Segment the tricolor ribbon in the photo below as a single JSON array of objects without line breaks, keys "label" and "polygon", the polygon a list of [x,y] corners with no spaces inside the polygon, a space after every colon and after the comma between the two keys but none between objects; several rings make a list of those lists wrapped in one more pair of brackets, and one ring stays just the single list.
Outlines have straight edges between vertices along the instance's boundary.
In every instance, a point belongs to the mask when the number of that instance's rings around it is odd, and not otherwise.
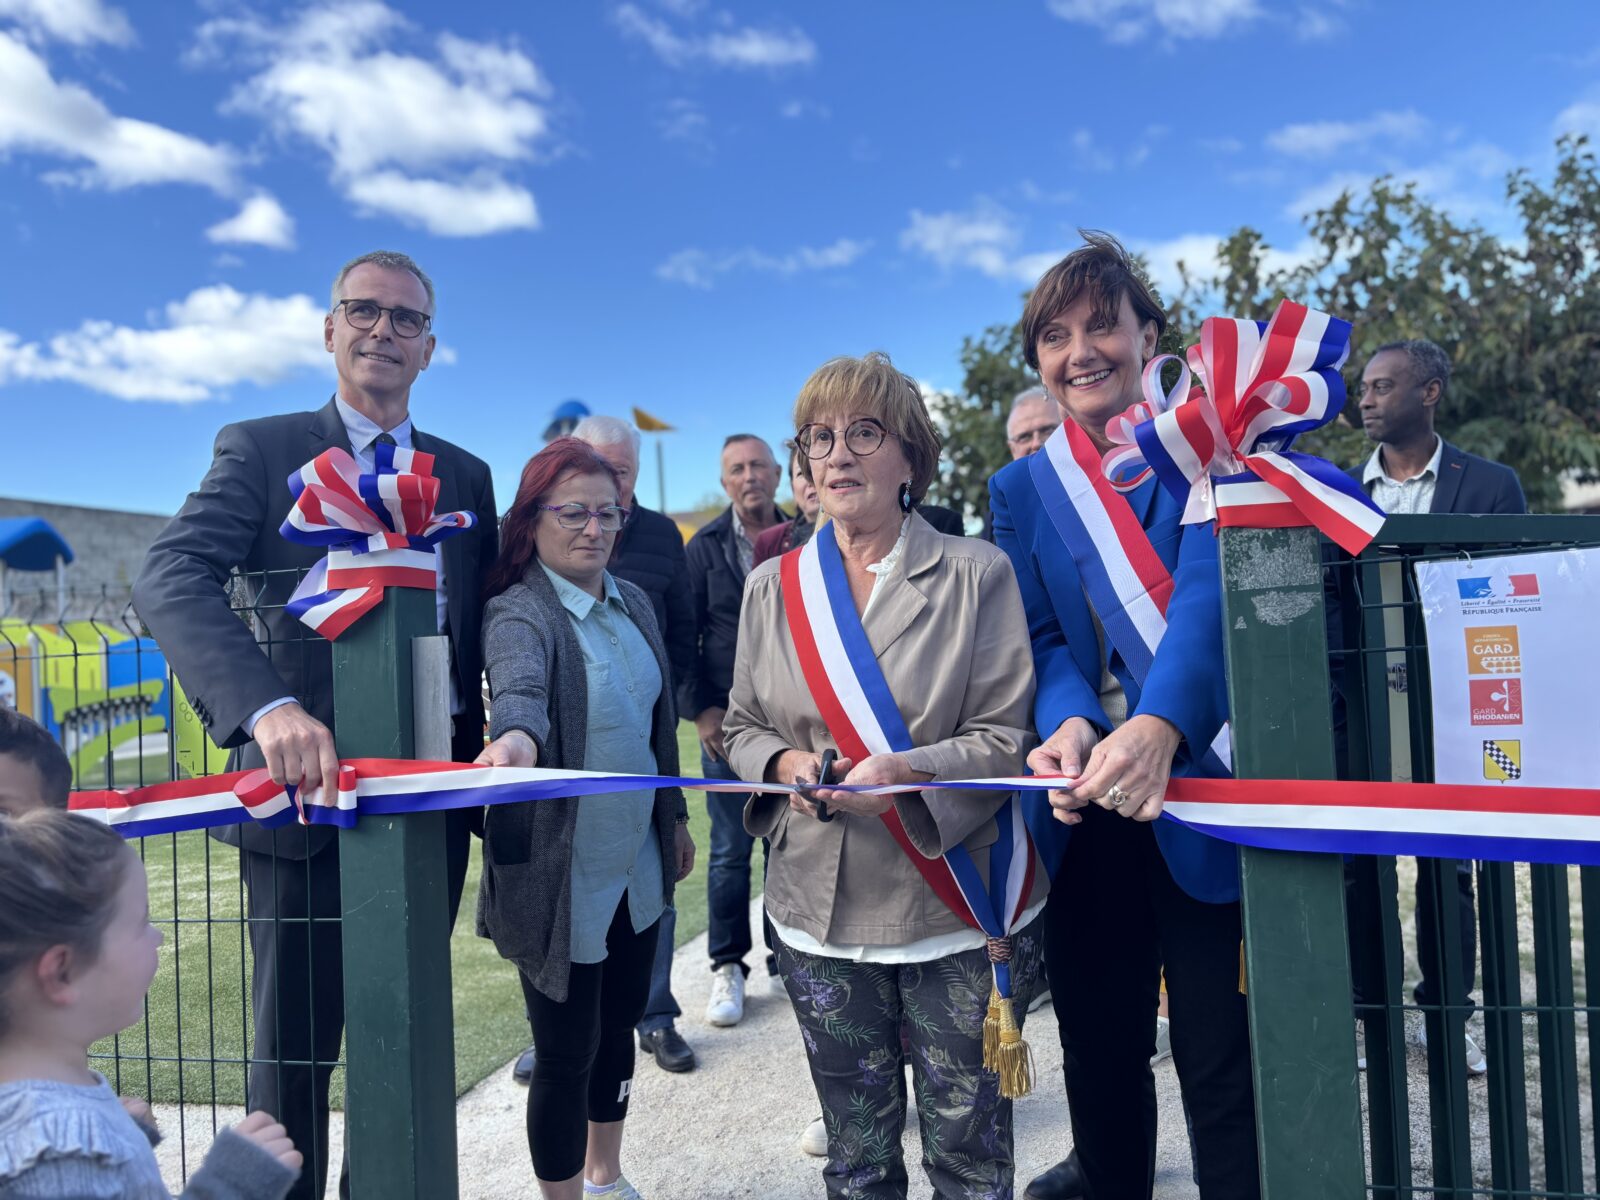
[{"label": "tricolor ribbon", "polygon": [[441,484],[433,474],[433,455],[381,443],[375,446],[375,470],[364,474],[350,453],[342,448],[328,449],[290,476],[288,483],[295,500],[279,531],[286,539],[303,544],[329,546],[328,554],[303,579],[286,605],[290,613],[332,641],[381,601],[387,586],[436,589],[438,564],[437,543],[476,524],[475,514],[465,511],[435,514]]},{"label": "tricolor ribbon", "polygon": [[[1269,323],[1214,317],[1203,322],[1201,341],[1187,350],[1187,364],[1173,355],[1156,356],[1143,369],[1144,399],[1107,423],[1106,435],[1116,446],[1104,458],[1104,474],[1122,491],[1138,486],[1151,472],[1185,505],[1185,524],[1215,519],[1220,527],[1316,527],[1352,554],[1359,553],[1376,535],[1385,517],[1354,480],[1326,460],[1289,449],[1297,436],[1332,422],[1344,405],[1346,392],[1340,369],[1348,356],[1351,327],[1347,322],[1284,299]],[[1169,391],[1161,385],[1161,371],[1168,361],[1180,363],[1179,379]],[[1191,370],[1202,387],[1190,388]]]},{"label": "tricolor ribbon", "polygon": [[[873,755],[906,752],[916,747],[858,615],[832,524],[825,524],[800,548],[784,554],[779,565],[786,618],[801,669],[816,705],[841,754],[857,763]],[[1022,918],[1034,884],[1036,853],[1015,793],[996,811],[997,836],[989,849],[987,886],[967,848],[959,845],[933,859],[916,849],[896,810],[890,807],[880,817],[888,832],[937,897],[968,926],[986,935],[994,982],[984,1029],[984,1066],[999,1075],[1002,1094],[1013,1098],[1031,1091],[1031,1057],[1011,1007],[1010,936]]]},{"label": "tricolor ribbon", "polygon": [[[1600,790],[1524,786],[1186,778],[1169,780],[1162,817],[1237,845],[1317,853],[1404,855],[1499,861],[1600,866]],[[273,828],[296,822],[352,828],[360,817],[464,808],[670,787],[720,792],[797,794],[798,787],[763,782],[376,759],[342,761],[336,785],[301,792],[272,783],[264,769],[116,790],[74,792],[70,808],[112,825],[130,838],[253,822]],[[876,795],[944,789],[971,791],[1042,791],[1063,786],[1060,777],[1020,776],[867,787],[835,785],[839,790]]]}]

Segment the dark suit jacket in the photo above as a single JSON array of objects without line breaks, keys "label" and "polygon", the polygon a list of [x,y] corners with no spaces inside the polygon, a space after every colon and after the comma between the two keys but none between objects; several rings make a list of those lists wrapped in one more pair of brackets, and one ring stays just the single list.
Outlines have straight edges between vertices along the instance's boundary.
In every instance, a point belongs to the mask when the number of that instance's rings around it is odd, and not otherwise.
[{"label": "dark suit jacket", "polygon": [[[691,720],[710,707],[726,708],[731,685],[745,577],[738,555],[732,505],[696,532],[686,546],[687,567],[694,603],[695,624],[699,642],[692,676],[676,680],[679,715]],[[778,509],[779,520],[787,521],[789,515]]]},{"label": "dark suit jacket", "polygon": [[[234,750],[229,768],[242,769],[263,761],[242,726],[254,712],[279,697],[293,696],[316,718],[333,728],[332,659],[329,643],[282,608],[302,574],[323,556],[325,549],[289,542],[278,531],[292,503],[288,476],[331,446],[349,449],[348,436],[332,399],[324,408],[226,425],[216,437],[212,467],[150,549],[133,590],[134,608],[161,648],[213,742]],[[482,729],[481,670],[482,581],[497,553],[498,533],[491,475],[486,464],[458,447],[413,428],[413,448],[435,455],[434,472],[441,482],[438,511],[469,509],[478,516],[475,527],[440,543],[456,685],[465,707],[457,728]],[[293,857],[316,852],[332,840],[332,830],[314,825],[303,836],[275,839],[272,831],[237,825],[217,834],[223,840],[255,850]],[[244,593],[230,606],[227,586],[235,568],[244,576]],[[248,625],[234,607],[254,614]]]},{"label": "dark suit jacket", "polygon": [[670,517],[636,503],[631,515],[615,542],[609,565],[610,573],[639,587],[650,599],[671,668],[672,685],[693,675],[698,646],[695,612],[682,535]]},{"label": "dark suit jacket", "polygon": [[[1435,514],[1524,514],[1529,510],[1517,474],[1511,467],[1463,451],[1444,440],[1434,495],[1429,511]],[[1360,484],[1367,459],[1348,472]]]}]

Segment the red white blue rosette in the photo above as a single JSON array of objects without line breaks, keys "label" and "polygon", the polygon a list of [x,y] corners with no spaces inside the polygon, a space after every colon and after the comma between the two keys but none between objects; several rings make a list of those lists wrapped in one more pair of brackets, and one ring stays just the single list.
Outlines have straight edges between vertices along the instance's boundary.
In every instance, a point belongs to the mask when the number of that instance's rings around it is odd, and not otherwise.
[{"label": "red white blue rosette", "polygon": [[[1116,488],[1129,491],[1152,473],[1186,505],[1185,523],[1213,520],[1222,527],[1316,527],[1354,555],[1376,536],[1385,516],[1355,481],[1327,460],[1291,450],[1294,439],[1335,419],[1347,395],[1340,370],[1348,355],[1351,326],[1342,320],[1284,299],[1269,323],[1213,317],[1203,323],[1201,341],[1187,350],[1187,365],[1170,354],[1149,361],[1143,374],[1144,399],[1107,423],[1106,434],[1116,447],[1105,455],[1103,469]],[[1161,370],[1168,361],[1180,362],[1180,378],[1170,391],[1161,386]],[[1202,386],[1189,387],[1191,370]]]},{"label": "red white blue rosette", "polygon": [[433,455],[381,443],[375,447],[375,471],[365,474],[348,451],[332,447],[291,475],[288,482],[295,501],[279,532],[287,539],[304,544],[329,546],[327,556],[306,575],[287,604],[288,611],[332,641],[381,601],[386,586],[437,589],[437,542],[473,526],[477,518],[469,510],[435,514],[441,483],[433,474]]}]

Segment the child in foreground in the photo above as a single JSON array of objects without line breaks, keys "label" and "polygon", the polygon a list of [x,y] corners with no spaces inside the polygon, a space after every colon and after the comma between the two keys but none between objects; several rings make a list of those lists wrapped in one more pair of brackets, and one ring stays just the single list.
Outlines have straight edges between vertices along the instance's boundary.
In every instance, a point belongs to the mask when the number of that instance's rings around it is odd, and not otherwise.
[{"label": "child in foreground", "polygon": [[[143,998],[154,976],[163,935],[150,924],[144,865],[120,835],[102,823],[40,805],[18,816],[0,815],[0,1200],[170,1200],[148,1138],[101,1075],[87,1067],[90,1045],[141,1020]],[[219,1135],[182,1195],[187,1200],[281,1200],[298,1175],[302,1157],[273,1117],[257,1111]]]}]

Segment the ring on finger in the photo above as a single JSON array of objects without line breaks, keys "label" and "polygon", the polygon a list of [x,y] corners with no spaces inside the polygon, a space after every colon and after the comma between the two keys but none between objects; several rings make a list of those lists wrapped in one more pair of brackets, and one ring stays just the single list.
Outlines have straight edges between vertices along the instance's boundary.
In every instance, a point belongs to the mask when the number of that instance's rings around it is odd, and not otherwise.
[{"label": "ring on finger", "polygon": [[1105,794],[1105,798],[1110,802],[1113,808],[1121,809],[1133,796],[1118,784],[1113,784]]}]

